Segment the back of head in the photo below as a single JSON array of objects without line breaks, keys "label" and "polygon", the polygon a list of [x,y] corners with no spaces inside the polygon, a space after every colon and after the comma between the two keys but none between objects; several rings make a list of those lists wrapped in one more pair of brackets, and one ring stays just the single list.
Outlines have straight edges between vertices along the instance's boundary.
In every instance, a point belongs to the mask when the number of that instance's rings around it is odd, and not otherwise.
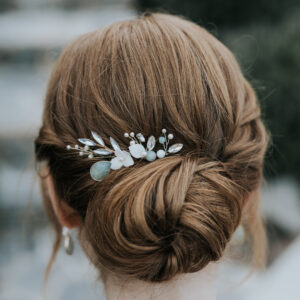
[{"label": "back of head", "polygon": [[[212,261],[217,261],[222,255],[241,219],[246,196],[258,189],[261,181],[263,162],[268,136],[260,117],[260,111],[254,91],[242,74],[237,62],[229,50],[206,30],[195,24],[180,17],[156,13],[133,20],[119,22],[80,37],[68,46],[61,55],[51,77],[48,88],[42,126],[36,141],[36,154],[39,161],[47,158],[58,195],[79,213],[83,221],[80,230],[81,242],[93,263],[101,270],[108,270],[149,281],[162,281],[170,279],[177,274],[199,271]],[[113,171],[100,182],[94,181],[88,173],[94,159],[85,159],[67,151],[65,144],[76,143],[77,138],[90,136],[90,130],[100,133],[106,144],[112,136],[124,149],[129,141],[124,136],[124,132],[141,132],[146,136],[159,136],[163,127],[174,134],[174,143],[180,142],[184,145],[180,153],[150,162],[141,159],[132,166]],[[258,198],[250,198],[251,217],[244,223],[255,248],[259,249],[263,229],[257,208]],[[48,205],[49,215],[53,213]]]}]

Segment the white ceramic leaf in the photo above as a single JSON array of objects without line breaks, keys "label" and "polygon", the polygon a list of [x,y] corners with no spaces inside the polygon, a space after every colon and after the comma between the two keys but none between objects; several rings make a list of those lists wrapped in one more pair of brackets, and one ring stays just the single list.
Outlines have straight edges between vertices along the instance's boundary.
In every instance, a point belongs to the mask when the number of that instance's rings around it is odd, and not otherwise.
[{"label": "white ceramic leaf", "polygon": [[93,137],[97,143],[103,146],[105,146],[105,144],[103,140],[96,132],[92,131],[91,132]]},{"label": "white ceramic leaf", "polygon": [[147,149],[148,151],[152,150],[155,146],[156,140],[154,136],[153,135],[149,137],[147,143]]},{"label": "white ceramic leaf", "polygon": [[131,155],[135,158],[141,158],[143,153],[144,152],[146,151],[143,145],[139,144],[134,144],[130,146],[129,145],[129,150]]},{"label": "white ceramic leaf", "polygon": [[125,151],[123,151],[123,155],[124,159],[123,161],[123,165],[126,167],[130,166],[134,164],[134,161],[131,156],[129,152]]},{"label": "white ceramic leaf", "polygon": [[120,160],[119,157],[116,157],[112,159],[111,162],[111,166],[110,168],[114,170],[119,169],[121,168],[123,164]]},{"label": "white ceramic leaf", "polygon": [[142,133],[138,133],[137,135],[136,133],[136,136],[140,141],[145,140],[145,139]]},{"label": "white ceramic leaf", "polygon": [[168,152],[171,153],[176,153],[180,151],[182,149],[183,145],[184,144],[178,143],[176,144],[175,144],[169,147]]},{"label": "white ceramic leaf", "polygon": [[96,143],[89,139],[85,138],[79,138],[78,141],[83,144],[89,146],[95,146],[96,144]]},{"label": "white ceramic leaf", "polygon": [[118,150],[116,149],[120,150],[120,147],[116,141],[111,137],[110,138],[110,142],[111,144],[115,151],[116,150]]},{"label": "white ceramic leaf", "polygon": [[101,155],[108,155],[113,154],[113,152],[103,149],[97,149],[92,151],[95,153]]},{"label": "white ceramic leaf", "polygon": [[121,149],[116,149],[115,152],[114,152],[117,157],[124,157],[123,152]]}]

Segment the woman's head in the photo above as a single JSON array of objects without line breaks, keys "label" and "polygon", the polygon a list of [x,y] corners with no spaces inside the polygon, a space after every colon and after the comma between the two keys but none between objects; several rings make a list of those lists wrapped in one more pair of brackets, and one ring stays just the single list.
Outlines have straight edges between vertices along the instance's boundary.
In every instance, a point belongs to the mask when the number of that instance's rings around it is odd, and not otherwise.
[{"label": "woman's head", "polygon": [[[56,192],[60,200],[73,209],[80,217],[80,240],[92,262],[101,270],[108,269],[114,272],[149,281],[162,281],[170,279],[176,274],[194,272],[204,268],[209,262],[218,260],[222,255],[233,233],[242,220],[258,253],[263,229],[258,209],[258,197],[248,197],[259,188],[262,176],[263,159],[269,138],[260,117],[260,111],[254,91],[242,74],[236,60],[227,48],[203,28],[182,18],[164,14],[149,14],[133,20],[119,22],[79,37],[63,51],[51,76],[48,87],[43,117],[43,123],[36,141],[36,156],[38,161],[47,160]],[[123,149],[128,145],[128,139],[124,137],[124,132],[141,132],[146,136],[159,136],[163,127],[174,134],[174,142],[183,143],[183,148],[178,154],[159,159],[150,163],[144,160],[138,161],[132,166],[111,171],[108,176],[98,183],[90,177],[89,168],[96,161],[78,155],[67,150],[65,145],[75,143],[79,137],[88,137],[91,130],[98,132],[107,144],[111,135]],[[59,232],[60,226],[49,200],[45,198],[45,206]],[[244,218],[242,213],[247,197],[250,202]]]}]

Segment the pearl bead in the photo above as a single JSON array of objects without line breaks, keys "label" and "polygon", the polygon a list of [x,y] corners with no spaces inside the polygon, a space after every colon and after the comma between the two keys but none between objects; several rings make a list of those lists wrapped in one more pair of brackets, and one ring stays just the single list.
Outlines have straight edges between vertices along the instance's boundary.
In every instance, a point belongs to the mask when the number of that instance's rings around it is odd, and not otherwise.
[{"label": "pearl bead", "polygon": [[145,151],[144,152],[143,150],[142,155],[144,158],[147,154],[147,152]]},{"label": "pearl bead", "polygon": [[81,151],[79,153],[80,156],[83,156],[84,153]]},{"label": "pearl bead", "polygon": [[130,135],[132,137],[136,136],[135,135],[134,132],[131,132]]},{"label": "pearl bead", "polygon": [[84,150],[89,150],[89,146],[87,145],[85,145],[84,148]]},{"label": "pearl bead", "polygon": [[155,160],[156,158],[156,153],[155,152],[151,150],[152,151],[148,151],[146,157],[147,160],[150,161],[150,162]]},{"label": "pearl bead", "polygon": [[125,133],[124,134],[125,137],[129,137],[129,135],[127,132]]},{"label": "pearl bead", "polygon": [[130,145],[134,145],[135,143],[136,142],[132,140],[131,142],[130,140]]},{"label": "pearl bead", "polygon": [[89,159],[90,157],[90,159],[94,157],[93,154],[89,154],[88,157]]},{"label": "pearl bead", "polygon": [[171,134],[168,134],[168,139],[170,139],[170,140],[174,138],[173,134],[169,133]]},{"label": "pearl bead", "polygon": [[68,145],[65,147],[69,150],[72,148],[70,147],[72,146]]},{"label": "pearl bead", "polygon": [[161,136],[160,138],[159,136],[159,143],[163,144],[165,141],[165,137]]},{"label": "pearl bead", "polygon": [[166,129],[162,129],[162,133],[166,133]]},{"label": "pearl bead", "polygon": [[77,143],[75,146],[75,149],[79,149],[79,145]]},{"label": "pearl bead", "polygon": [[165,153],[166,154],[164,150],[158,150],[157,152],[157,156],[158,158],[162,158],[165,157]]}]

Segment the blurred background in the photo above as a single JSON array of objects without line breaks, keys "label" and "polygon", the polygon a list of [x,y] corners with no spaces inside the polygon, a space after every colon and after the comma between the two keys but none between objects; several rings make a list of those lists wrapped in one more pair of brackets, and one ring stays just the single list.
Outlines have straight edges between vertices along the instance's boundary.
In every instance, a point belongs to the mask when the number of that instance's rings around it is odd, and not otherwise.
[{"label": "blurred background", "polygon": [[[218,284],[219,292],[218,299],[239,300],[300,299],[298,284],[300,276],[300,196],[299,187],[300,175],[300,2],[296,0],[256,0],[248,1],[226,0],[163,0],[101,0],[0,0],[0,300],[43,299],[42,283],[44,271],[51,252],[54,235],[43,212],[37,177],[34,170],[33,142],[39,128],[46,85],[51,69],[62,48],[76,36],[119,20],[131,18],[145,10],[168,12],[183,15],[205,27],[233,51],[247,77],[255,88],[260,100],[264,120],[273,137],[272,145],[267,154],[265,169],[266,180],[262,190],[262,210],[267,226],[269,243],[268,266],[265,272],[257,272],[245,282],[241,283],[250,270],[239,260],[225,260],[222,264]],[[74,256],[68,257],[61,249],[55,262],[46,291],[47,299],[105,299],[101,283],[96,282],[94,269],[89,265],[77,243]]]}]

